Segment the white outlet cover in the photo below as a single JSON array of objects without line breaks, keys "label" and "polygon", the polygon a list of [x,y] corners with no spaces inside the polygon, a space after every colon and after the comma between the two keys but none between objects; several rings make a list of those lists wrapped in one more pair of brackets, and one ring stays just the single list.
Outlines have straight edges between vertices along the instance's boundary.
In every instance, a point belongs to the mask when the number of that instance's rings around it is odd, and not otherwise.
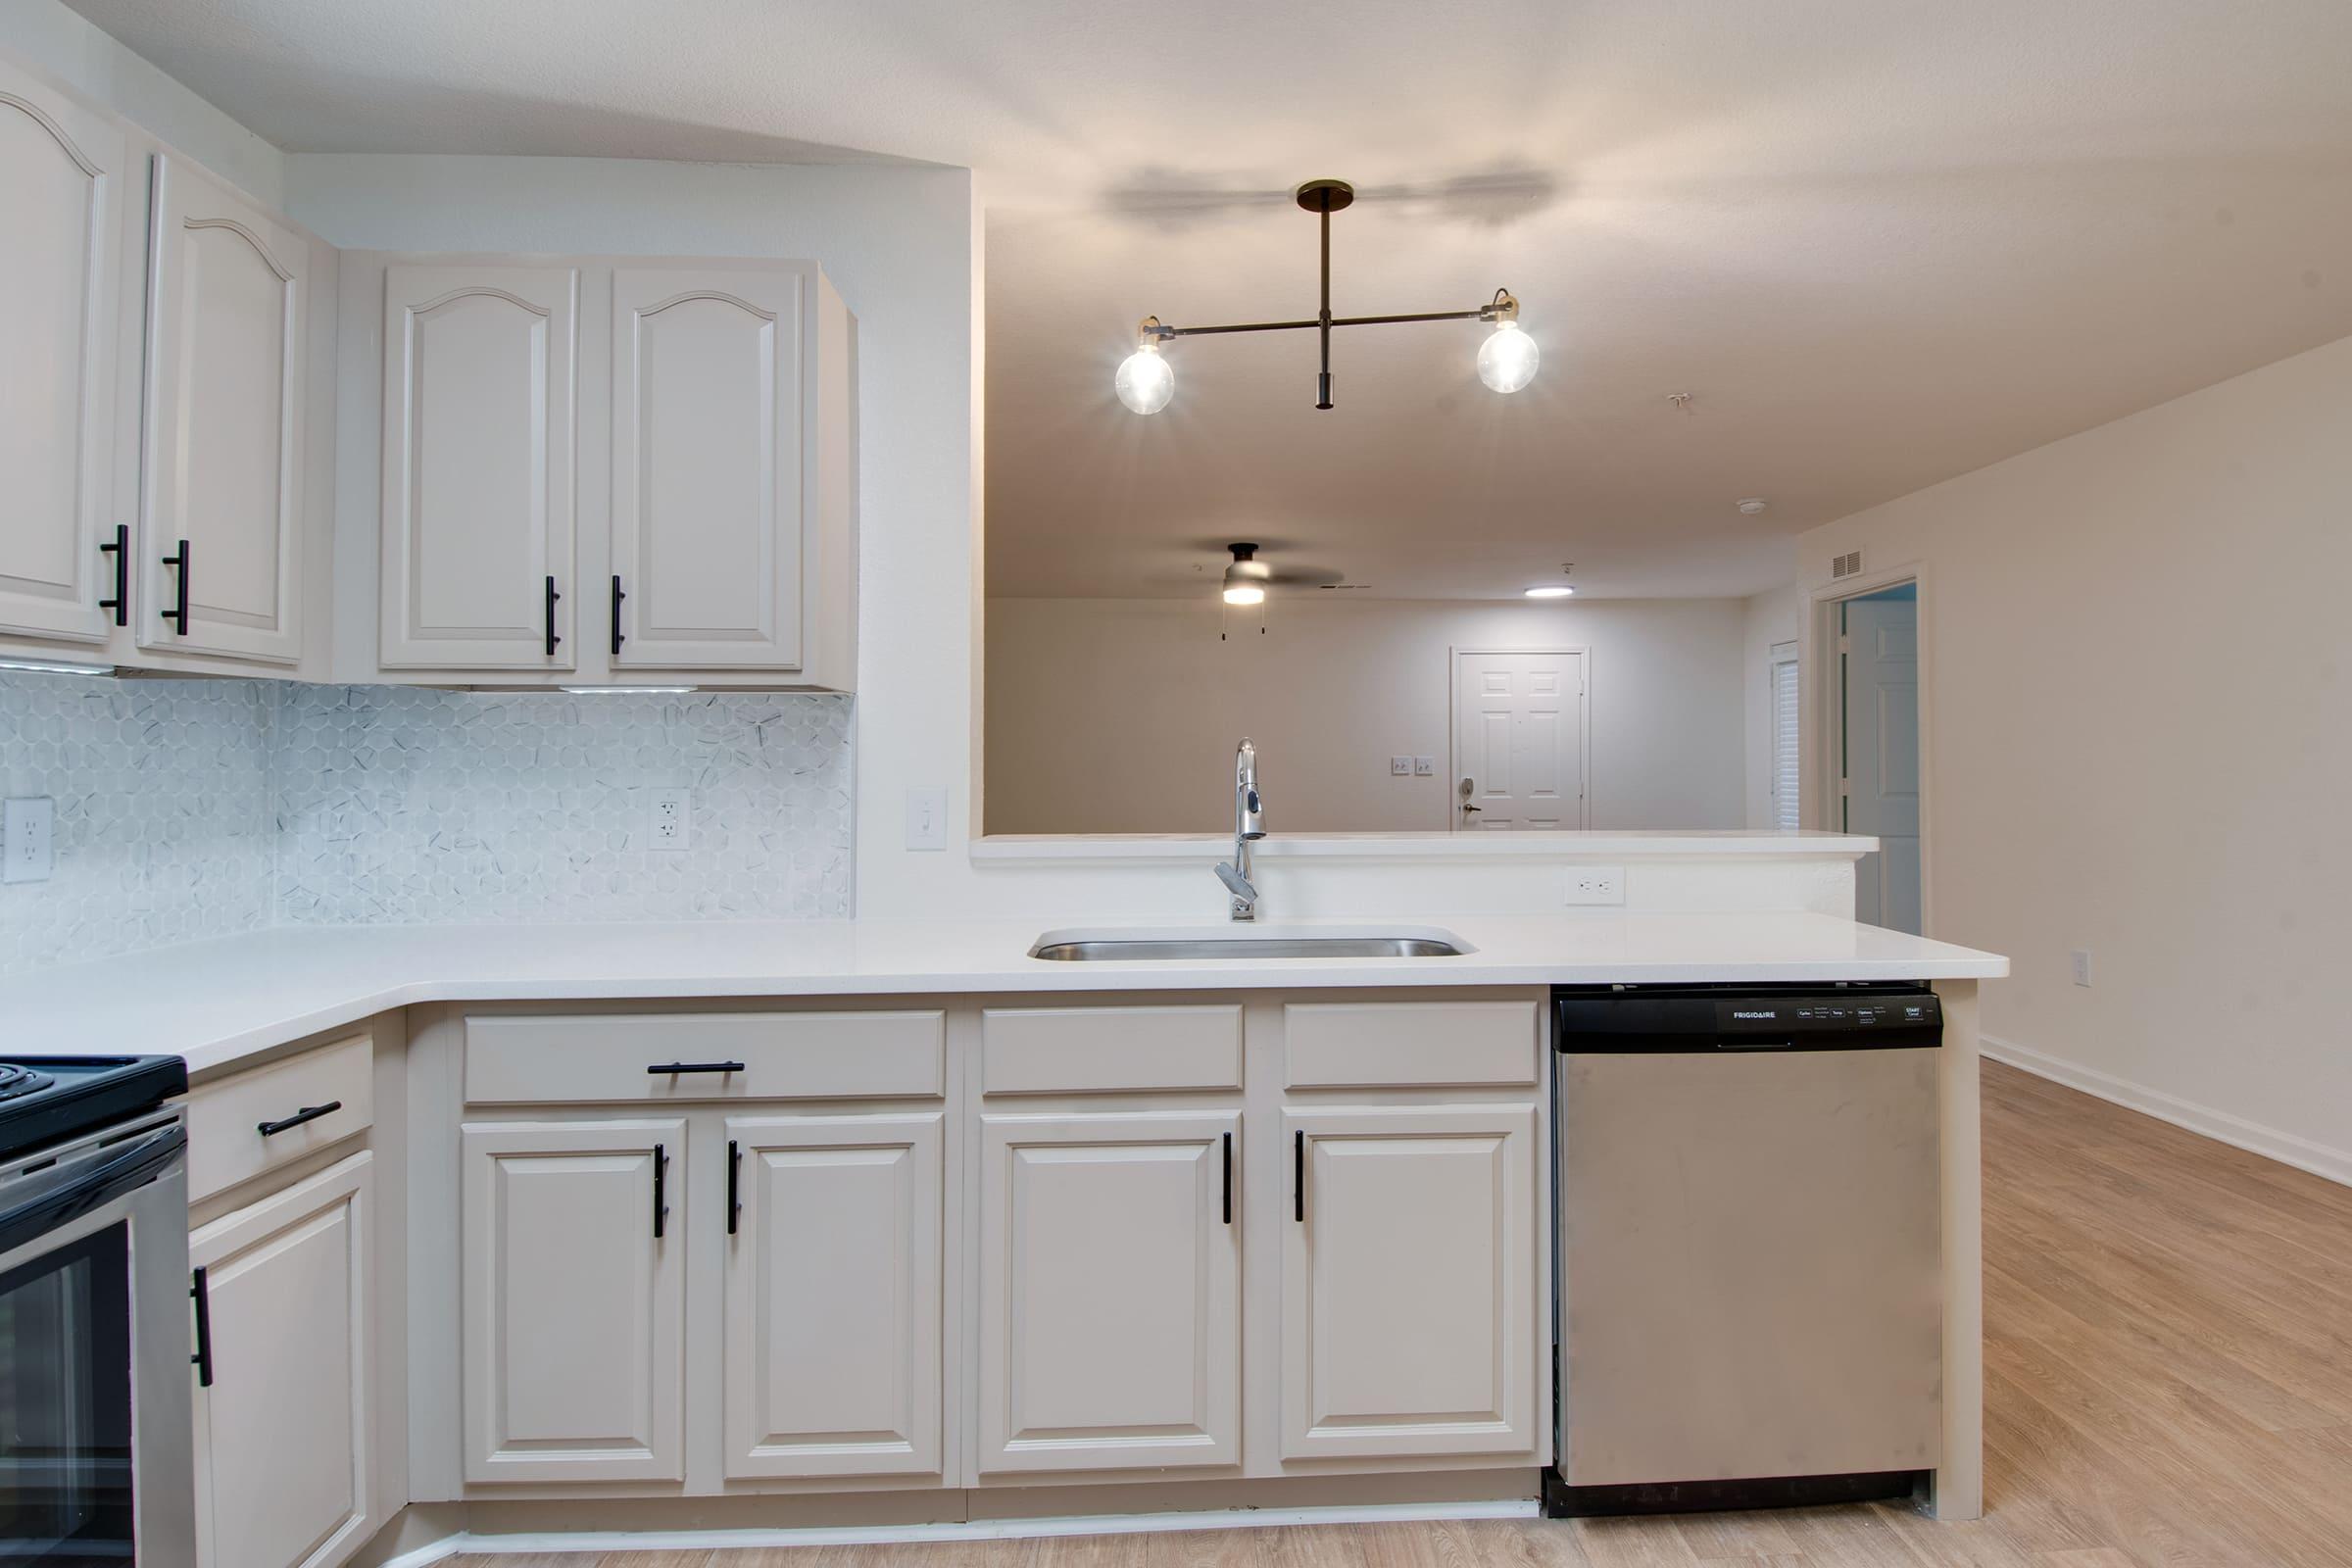
[{"label": "white outlet cover", "polygon": [[1624,866],[1604,865],[1569,866],[1565,880],[1565,903],[1571,906],[1621,906],[1625,903],[1626,875]]},{"label": "white outlet cover", "polygon": [[0,883],[14,884],[46,881],[51,876],[54,864],[54,801],[46,797],[12,798],[0,807]]},{"label": "white outlet cover", "polygon": [[944,851],[947,847],[947,790],[943,788],[909,788],[906,798],[905,848],[911,851]]},{"label": "white outlet cover", "polygon": [[648,793],[648,847],[654,851],[678,852],[690,848],[692,820],[691,791],[684,788],[656,788]]}]

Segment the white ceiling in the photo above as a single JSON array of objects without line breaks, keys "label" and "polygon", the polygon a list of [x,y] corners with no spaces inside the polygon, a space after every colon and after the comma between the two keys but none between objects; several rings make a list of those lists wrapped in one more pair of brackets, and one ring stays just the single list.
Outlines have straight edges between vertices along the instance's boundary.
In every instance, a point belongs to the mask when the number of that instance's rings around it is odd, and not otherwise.
[{"label": "white ceiling", "polygon": [[[1277,564],[1329,566],[1388,597],[1504,595],[1573,560],[1589,593],[1737,594],[1788,578],[1788,537],[1803,528],[2352,331],[2352,7],[2341,0],[1976,0],[1964,5],[1898,0],[1522,0],[1298,5],[669,0],[71,0],[76,9],[287,150],[526,153],[706,159],[898,158],[973,166],[987,206],[990,583],[997,593],[1195,593],[1228,538],[1262,539]],[[1536,384],[1502,399],[1473,378],[1474,324],[1355,329],[1335,339],[1338,410],[1313,412],[1309,333],[1180,342],[1177,402],[1151,419],[1125,414],[1108,385],[1142,314],[1181,323],[1313,314],[1313,225],[1285,192],[1312,175],[1351,178],[1367,197],[1335,222],[1335,308],[1343,315],[1471,307],[1507,284],[1545,354]],[[1745,494],[1773,500],[1761,519],[1735,513]]]}]

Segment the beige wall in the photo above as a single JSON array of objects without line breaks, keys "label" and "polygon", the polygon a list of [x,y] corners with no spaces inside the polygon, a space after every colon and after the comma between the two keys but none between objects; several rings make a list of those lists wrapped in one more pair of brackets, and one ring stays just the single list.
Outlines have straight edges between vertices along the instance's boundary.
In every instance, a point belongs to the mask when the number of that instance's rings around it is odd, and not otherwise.
[{"label": "beige wall", "polygon": [[[2343,602],[2352,577],[2352,339],[2342,340],[1809,532],[1799,543],[1806,581],[1825,580],[1833,554],[1860,546],[1870,572],[1927,564],[1930,933],[2011,956],[2013,977],[1984,987],[1985,1047],[2211,1132],[2352,1181],[2352,1035],[2340,978],[2352,970],[2352,646]],[[2072,949],[2093,953],[2091,989],[2071,983]]]},{"label": "beige wall", "polygon": [[[991,599],[987,608],[987,829],[990,833],[1218,831],[1231,827],[1231,752],[1244,734],[1257,741],[1270,826],[1277,831],[1444,831],[1448,826],[1449,648],[1590,647],[1592,823],[1595,827],[1736,827],[1744,823],[1743,601],[1587,601],[1567,606],[1276,602],[1264,618],[1235,611],[1222,643],[1215,601]],[[1392,778],[1387,760],[1396,754],[1433,756],[1436,776]]]}]

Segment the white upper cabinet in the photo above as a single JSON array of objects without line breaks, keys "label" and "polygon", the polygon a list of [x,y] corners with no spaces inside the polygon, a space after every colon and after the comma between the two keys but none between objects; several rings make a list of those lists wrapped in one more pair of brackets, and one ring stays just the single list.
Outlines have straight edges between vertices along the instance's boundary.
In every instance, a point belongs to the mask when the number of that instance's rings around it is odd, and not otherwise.
[{"label": "white upper cabinet", "polygon": [[103,601],[118,598],[119,526],[113,492],[119,244],[129,157],[122,126],[0,61],[0,632],[100,642],[117,620]]},{"label": "white upper cabinet", "polygon": [[380,571],[380,661],[387,668],[568,670],[574,668],[577,269],[490,263],[389,267],[384,299]]},{"label": "white upper cabinet", "polygon": [[617,595],[612,655],[614,666],[797,669],[803,662],[802,551],[811,468],[804,449],[805,298],[814,270],[786,264],[757,270],[685,267],[620,267],[614,272],[612,300],[612,590]]},{"label": "white upper cabinet", "polygon": [[301,546],[310,242],[232,191],[168,157],[155,159],[147,364],[149,376],[138,642],[145,647],[293,663],[301,658]]}]

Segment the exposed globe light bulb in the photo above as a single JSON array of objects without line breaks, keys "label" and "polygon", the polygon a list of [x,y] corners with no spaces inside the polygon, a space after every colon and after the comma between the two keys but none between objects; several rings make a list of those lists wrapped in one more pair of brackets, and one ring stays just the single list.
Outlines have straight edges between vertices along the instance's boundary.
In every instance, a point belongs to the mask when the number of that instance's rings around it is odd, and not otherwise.
[{"label": "exposed globe light bulb", "polygon": [[1155,342],[1145,341],[1120,365],[1113,383],[1119,400],[1131,411],[1140,415],[1151,415],[1163,409],[1172,398],[1174,383],[1172,368],[1164,359]]},{"label": "exposed globe light bulb", "polygon": [[1540,351],[1534,340],[1513,319],[1498,320],[1493,331],[1480,347],[1476,361],[1479,377],[1492,390],[1506,394],[1522,389],[1534,378],[1539,365]]},{"label": "exposed globe light bulb", "polygon": [[1222,599],[1227,605],[1242,606],[1254,606],[1264,602],[1266,596],[1263,587],[1250,583],[1230,583],[1222,589]]}]

